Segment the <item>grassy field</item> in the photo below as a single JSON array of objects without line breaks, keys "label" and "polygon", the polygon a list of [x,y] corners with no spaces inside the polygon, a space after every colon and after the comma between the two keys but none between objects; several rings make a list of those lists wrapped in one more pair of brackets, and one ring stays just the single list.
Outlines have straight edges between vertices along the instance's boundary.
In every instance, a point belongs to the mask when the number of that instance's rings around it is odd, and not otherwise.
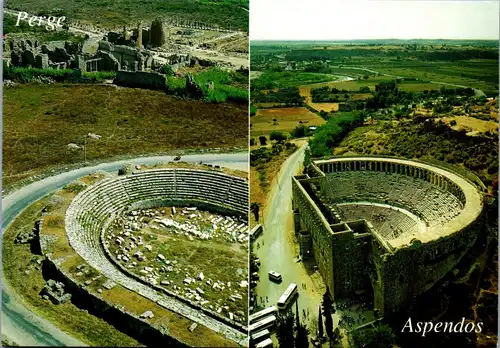
[{"label": "grassy field", "polygon": [[25,21],[21,21],[18,26],[16,26],[17,18],[13,16],[5,15],[3,23],[3,34],[12,34],[16,35],[23,34],[30,37],[34,37],[41,42],[56,41],[62,41],[83,42],[84,40],[83,36],[77,36],[67,31],[56,31],[48,30],[43,26],[36,26],[32,27]]},{"label": "grassy field", "polygon": [[413,61],[388,64],[380,63],[367,65],[379,72],[399,76],[416,78],[428,81],[432,81],[450,83],[480,89],[487,94],[498,94],[498,80],[499,76],[498,61],[477,59],[454,62],[431,62]]},{"label": "grassy field", "polygon": [[73,143],[83,146],[85,135],[90,132],[99,134],[103,137],[98,141],[90,139],[87,148],[87,160],[101,160],[121,156],[129,156],[152,153],[163,153],[174,150],[187,149],[247,147],[248,140],[248,113],[246,104],[213,104],[190,100],[184,100],[168,96],[161,92],[128,88],[113,88],[105,86],[59,84],[57,85],[29,85],[4,89],[3,130],[3,184],[8,184],[36,174],[37,172],[58,166],[83,162],[83,150],[68,150],[68,144]]},{"label": "grassy field", "polygon": [[47,15],[66,16],[68,21],[78,21],[104,27],[113,27],[126,25],[135,26],[139,20],[150,21],[159,17],[164,17],[179,20],[186,20],[195,21],[217,25],[224,28],[230,28],[248,31],[248,0],[225,0],[221,1],[195,0],[178,1],[174,0],[142,0],[136,1],[132,0],[112,1],[88,0],[83,3],[78,1],[50,0],[42,2],[34,0],[20,0],[12,1],[8,0],[3,4],[6,8],[26,11],[30,13]]},{"label": "grassy field", "polygon": [[280,108],[262,109],[258,110],[256,115],[250,118],[251,125],[250,134],[253,137],[257,137],[260,135],[265,135],[269,134],[273,131],[290,132],[298,126],[300,121],[306,126],[318,126],[325,123],[324,119],[305,108],[301,107],[292,107],[290,108]]},{"label": "grassy field", "polygon": [[260,74],[252,79],[251,86],[252,90],[268,90],[278,88],[282,88],[299,86],[305,84],[309,84],[329,81],[333,81],[337,79],[336,75],[317,73],[312,73],[296,71],[291,71],[277,72],[267,71]]}]

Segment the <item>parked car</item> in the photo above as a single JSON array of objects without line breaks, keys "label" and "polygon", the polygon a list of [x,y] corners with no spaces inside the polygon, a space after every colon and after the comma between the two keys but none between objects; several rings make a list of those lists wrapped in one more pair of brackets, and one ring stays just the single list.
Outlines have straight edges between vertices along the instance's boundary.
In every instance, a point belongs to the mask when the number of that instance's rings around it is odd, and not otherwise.
[{"label": "parked car", "polygon": [[277,272],[271,270],[268,274],[270,280],[277,282],[281,282],[282,280],[282,275]]}]

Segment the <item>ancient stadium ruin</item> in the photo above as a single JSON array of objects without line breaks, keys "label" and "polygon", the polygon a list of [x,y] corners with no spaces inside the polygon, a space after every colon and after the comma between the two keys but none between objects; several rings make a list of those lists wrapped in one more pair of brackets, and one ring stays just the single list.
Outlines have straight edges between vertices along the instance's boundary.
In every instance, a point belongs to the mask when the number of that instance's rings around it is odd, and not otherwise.
[{"label": "ancient stadium ruin", "polygon": [[294,225],[300,244],[300,252],[303,258],[313,256],[320,272],[334,300],[352,298],[356,293],[365,292],[373,294],[374,308],[381,316],[390,316],[409,307],[415,297],[428,290],[457,265],[473,244],[482,225],[483,197],[481,191],[485,188],[478,178],[475,182],[446,167],[409,160],[383,157],[340,157],[331,159],[313,161],[305,174],[292,177],[293,195]]},{"label": "ancient stadium ruin", "polygon": [[[49,208],[42,220],[40,231],[40,246],[53,271],[58,273],[73,292],[84,292],[99,312],[112,312],[124,322],[128,333],[146,343],[151,340],[182,346],[247,346],[246,311],[234,311],[235,303],[248,297],[247,269],[236,269],[230,274],[235,280],[231,283],[217,279],[209,279],[210,269],[194,273],[183,264],[181,269],[168,251],[161,255],[150,234],[143,234],[142,230],[163,223],[179,229],[173,239],[196,240],[201,243],[223,234],[228,240],[247,250],[248,228],[246,224],[248,211],[248,178],[226,173],[221,169],[176,168],[134,170],[130,175],[116,176],[92,175],[66,187],[54,197],[66,198],[67,204],[61,203],[62,199],[56,199],[59,208]],[[214,283],[218,284],[215,289],[220,291],[220,301],[214,301],[214,293],[208,302],[204,294],[214,290]],[[161,281],[169,271],[185,280],[174,286],[174,279]],[[204,229],[196,229],[195,224],[202,216],[212,225]],[[187,220],[182,224],[174,222],[176,214]],[[219,257],[214,250],[214,255],[205,255],[207,259]]]}]

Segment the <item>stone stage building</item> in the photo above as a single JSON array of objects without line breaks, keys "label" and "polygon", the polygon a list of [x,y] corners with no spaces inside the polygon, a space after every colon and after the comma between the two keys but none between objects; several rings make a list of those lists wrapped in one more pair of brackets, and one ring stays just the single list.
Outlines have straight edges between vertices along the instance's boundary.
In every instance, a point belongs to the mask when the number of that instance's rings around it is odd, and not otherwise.
[{"label": "stone stage building", "polygon": [[481,191],[485,188],[478,178],[476,183],[449,169],[415,161],[382,157],[340,157],[332,159],[313,161],[306,174],[292,177],[293,195],[294,227],[300,242],[300,251],[303,258],[314,257],[320,272],[334,300],[351,297],[362,290],[373,293],[375,309],[382,315],[388,316],[409,307],[416,296],[425,292],[456,266],[475,241],[482,224],[483,199]]}]

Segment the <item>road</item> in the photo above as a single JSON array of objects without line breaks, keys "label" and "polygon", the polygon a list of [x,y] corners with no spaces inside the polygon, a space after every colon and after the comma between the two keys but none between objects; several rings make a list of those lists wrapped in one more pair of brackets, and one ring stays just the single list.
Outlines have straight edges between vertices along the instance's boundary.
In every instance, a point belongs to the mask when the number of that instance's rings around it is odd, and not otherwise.
[{"label": "road", "polygon": [[[326,288],[318,272],[310,273],[302,262],[295,262],[298,251],[294,239],[292,211],[292,190],[291,177],[298,174],[303,160],[307,144],[301,147],[285,161],[269,195],[267,209],[263,217],[264,232],[254,242],[256,255],[261,259],[261,265],[259,272],[260,280],[256,288],[258,304],[262,304],[258,298],[267,296],[268,302],[261,307],[274,305],[291,282],[297,283],[299,292],[298,303],[301,316],[304,309],[309,312],[309,323],[314,325],[316,320],[319,306]],[[283,281],[279,284],[270,281],[267,275],[270,270],[274,270],[282,274]],[[306,285],[307,290],[303,289],[302,284]]]},{"label": "road", "polygon": [[[2,334],[8,339],[20,345],[37,346],[83,346],[86,345],[63,332],[46,320],[27,309],[3,278],[2,299]],[[3,219],[2,224],[2,234],[15,217],[31,204],[50,193],[79,178],[93,172],[100,170],[111,172],[115,172],[124,165],[129,163],[145,165],[174,160],[172,156],[157,156],[153,157],[145,157],[100,164],[95,166],[82,168],[59,174],[28,185],[12,193],[4,198],[2,202]],[[209,164],[216,164],[228,168],[248,171],[248,153],[223,154],[186,155],[182,157],[183,161],[194,163],[202,162]]]}]

